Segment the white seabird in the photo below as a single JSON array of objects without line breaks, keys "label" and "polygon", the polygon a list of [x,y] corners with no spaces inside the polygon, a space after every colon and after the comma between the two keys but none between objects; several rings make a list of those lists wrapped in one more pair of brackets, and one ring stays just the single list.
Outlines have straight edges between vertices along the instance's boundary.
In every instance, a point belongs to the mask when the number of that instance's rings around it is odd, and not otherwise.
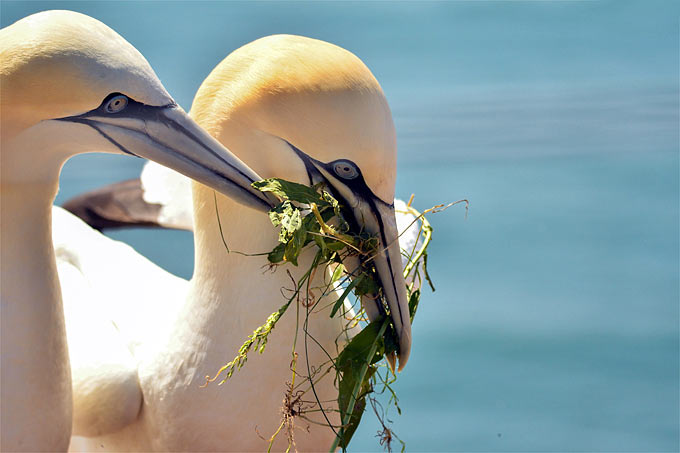
[{"label": "white seabird", "polygon": [[0,200],[1,402],[1,450],[6,451],[65,451],[71,435],[72,405],[70,371],[60,290],[51,237],[51,206],[58,189],[59,173],[64,162],[75,154],[95,151],[143,156],[174,168],[264,212],[274,200],[251,188],[249,183],[260,178],[190,119],[168,94],[144,57],[132,46],[107,26],[85,15],[66,11],[51,11],[33,15],[0,30],[0,105],[1,111]]}]

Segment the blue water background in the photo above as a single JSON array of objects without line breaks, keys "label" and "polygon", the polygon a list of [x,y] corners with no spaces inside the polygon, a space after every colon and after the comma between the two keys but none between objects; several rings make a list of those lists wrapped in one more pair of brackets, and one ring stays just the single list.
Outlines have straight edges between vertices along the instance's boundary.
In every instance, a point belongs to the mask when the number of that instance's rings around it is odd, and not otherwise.
[{"label": "blue water background", "polygon": [[[176,100],[188,110],[194,93],[209,71],[230,51],[258,37],[276,33],[300,34],[330,41],[351,50],[366,62],[383,86],[393,111],[399,142],[398,196],[405,199],[414,191],[416,208],[466,198],[472,202],[467,220],[461,206],[430,217],[436,231],[430,254],[430,269],[438,291],[425,294],[415,323],[412,359],[396,385],[404,415],[390,414],[394,429],[412,451],[679,451],[679,263],[678,54],[680,6],[671,1],[355,3],[123,2],[2,2],[0,9],[2,27],[34,11],[59,8],[78,10],[98,18],[122,34],[145,55]],[[117,156],[79,156],[65,165],[57,202],[104,184],[137,176],[143,161]],[[178,275],[189,277],[193,268],[192,237],[187,233],[135,231],[114,234]],[[378,427],[370,416],[355,437],[352,451],[380,451],[375,434]]]}]

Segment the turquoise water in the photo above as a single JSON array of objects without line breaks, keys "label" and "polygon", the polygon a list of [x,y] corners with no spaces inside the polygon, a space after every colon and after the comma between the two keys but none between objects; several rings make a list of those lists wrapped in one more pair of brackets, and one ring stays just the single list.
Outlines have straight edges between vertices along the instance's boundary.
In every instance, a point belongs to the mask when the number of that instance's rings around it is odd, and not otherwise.
[{"label": "turquoise water", "polygon": [[[397,384],[403,415],[390,414],[395,430],[411,451],[679,451],[679,266],[678,41],[680,8],[673,2],[557,2],[348,3],[128,2],[124,3],[1,2],[1,25],[42,9],[65,8],[87,12],[112,26],[142,51],[176,99],[188,110],[194,91],[213,66],[232,49],[260,36],[276,33],[296,33],[328,40],[354,51],[370,66],[384,87],[394,114],[400,149],[398,196],[406,198],[415,191],[417,208],[467,197],[472,202],[467,220],[460,206],[431,217],[435,230],[430,267],[438,291],[425,295],[414,328],[414,348],[411,361]],[[80,156],[64,168],[59,202],[90,188],[137,175],[143,162],[118,156]],[[132,231],[114,234],[175,273],[188,277],[193,267],[191,235],[185,233]],[[355,451],[380,451],[370,416],[353,441]]]}]

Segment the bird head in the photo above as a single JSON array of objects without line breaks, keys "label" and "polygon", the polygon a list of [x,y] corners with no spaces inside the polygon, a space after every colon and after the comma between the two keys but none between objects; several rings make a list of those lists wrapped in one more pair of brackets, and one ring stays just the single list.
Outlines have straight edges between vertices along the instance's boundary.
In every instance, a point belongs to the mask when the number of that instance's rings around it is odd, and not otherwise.
[{"label": "bird head", "polygon": [[192,121],[167,92],[145,58],[129,43],[106,25],[88,16],[70,11],[47,11],[24,18],[0,31],[0,101],[2,140],[2,182],[39,182],[45,179],[55,179],[64,161],[72,155],[87,152],[127,153],[154,160],[217,189],[238,201],[266,211],[275,200],[256,191],[249,186],[258,176]]},{"label": "bird head", "polygon": [[[399,370],[407,363],[411,345],[411,327],[393,204],[396,175],[396,140],[392,116],[380,85],[362,61],[350,52],[326,42],[296,36],[280,35],[260,39],[233,52],[215,68],[199,89],[192,107],[191,116],[208,131],[263,177],[277,177],[305,184],[324,182],[344,207],[346,219],[354,229],[367,231],[377,236],[380,242],[378,255],[373,259],[388,309],[399,338]],[[387,311],[380,301],[365,297],[362,302],[370,319],[375,319]],[[346,262],[346,268],[356,269],[357,262]]]}]

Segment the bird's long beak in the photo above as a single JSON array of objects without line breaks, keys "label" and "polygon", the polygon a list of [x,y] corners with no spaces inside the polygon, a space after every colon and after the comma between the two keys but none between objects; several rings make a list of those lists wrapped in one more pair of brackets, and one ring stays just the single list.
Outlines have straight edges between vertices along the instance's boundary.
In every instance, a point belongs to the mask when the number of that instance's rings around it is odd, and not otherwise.
[{"label": "bird's long beak", "polygon": [[245,205],[266,212],[279,202],[273,195],[263,193],[253,188],[251,183],[263,179],[258,175],[200,127],[178,106],[174,104],[165,106],[149,106],[130,100],[126,110],[113,114],[108,113],[101,107],[81,115],[57,119],[88,125],[123,152],[152,160],[177,171],[216,190]]},{"label": "bird's long beak", "polygon": [[[325,182],[345,209],[345,217],[354,231],[366,231],[380,239],[376,256],[368,258],[359,258],[359,263],[353,257],[343,264],[351,272],[361,266],[374,264],[381,286],[383,296],[398,337],[399,372],[403,369],[409,358],[412,340],[410,315],[406,290],[406,284],[403,273],[394,206],[386,203],[376,196],[365,183],[360,173],[357,178],[350,181],[343,181],[332,172],[332,166],[312,158],[293,146],[289,144],[304,162],[312,183]],[[386,312],[379,294],[374,297],[362,297],[362,304],[371,322]]]},{"label": "bird's long beak", "polygon": [[[381,286],[399,341],[399,349],[398,353],[399,363],[398,371],[402,370],[409,358],[412,339],[410,315],[406,290],[406,284],[403,273],[400,248],[394,208],[393,204],[388,205],[376,197],[367,199],[358,194],[354,194],[354,200],[359,202],[352,207],[354,220],[360,228],[379,238],[378,253],[372,258],[367,259],[373,261]],[[384,313],[384,308],[379,298],[362,296],[362,304],[370,320],[374,319]],[[369,263],[364,259],[361,265],[365,266]]]}]

